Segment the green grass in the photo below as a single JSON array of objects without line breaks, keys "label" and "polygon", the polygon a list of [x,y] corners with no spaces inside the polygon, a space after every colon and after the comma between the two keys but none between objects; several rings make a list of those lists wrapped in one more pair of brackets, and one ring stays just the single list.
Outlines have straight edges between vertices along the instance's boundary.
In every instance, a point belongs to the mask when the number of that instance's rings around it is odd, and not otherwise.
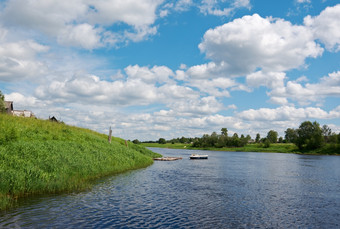
[{"label": "green grass", "polygon": [[70,191],[81,190],[90,187],[93,180],[105,176],[120,173],[124,171],[145,167],[153,163],[152,157],[160,157],[161,155],[155,153],[141,146],[128,142],[128,146],[125,145],[125,140],[113,137],[111,145],[107,142],[107,136],[90,130],[47,121],[27,118],[16,117],[0,114],[0,209],[4,209],[11,206],[17,198],[38,194],[66,192]]},{"label": "green grass", "polygon": [[177,149],[189,149],[219,151],[247,152],[261,152],[284,153],[292,153],[303,154],[326,155],[340,155],[340,149],[339,145],[328,144],[321,148],[316,150],[300,151],[297,146],[291,143],[282,143],[270,144],[270,147],[267,148],[263,147],[263,144],[249,144],[243,147],[238,147],[226,148],[228,147],[220,148],[213,147],[203,148],[195,148],[190,145],[192,144],[183,144],[179,143],[173,144],[169,143],[165,144],[151,143],[142,143],[143,146],[148,147],[168,148]]}]

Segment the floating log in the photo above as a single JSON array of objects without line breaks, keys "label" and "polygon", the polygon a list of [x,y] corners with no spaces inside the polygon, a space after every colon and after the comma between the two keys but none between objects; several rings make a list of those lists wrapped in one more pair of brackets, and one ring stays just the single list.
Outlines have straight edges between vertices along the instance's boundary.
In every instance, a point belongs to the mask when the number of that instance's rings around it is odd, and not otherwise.
[{"label": "floating log", "polygon": [[153,158],[153,160],[160,161],[171,161],[180,160],[183,158],[181,157],[164,157],[160,158]]}]

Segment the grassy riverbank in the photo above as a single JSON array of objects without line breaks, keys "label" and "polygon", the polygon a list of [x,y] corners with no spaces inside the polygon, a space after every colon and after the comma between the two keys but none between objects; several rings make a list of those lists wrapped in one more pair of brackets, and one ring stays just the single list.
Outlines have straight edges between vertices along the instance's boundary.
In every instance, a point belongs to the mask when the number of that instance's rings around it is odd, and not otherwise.
[{"label": "grassy riverbank", "polygon": [[159,155],[141,146],[129,142],[127,147],[123,139],[113,138],[111,144],[108,143],[107,136],[90,130],[74,127],[59,123],[35,119],[15,117],[0,114],[0,210],[5,208],[14,203],[16,199],[30,195],[48,193],[56,193],[68,191],[81,190],[89,187],[92,181],[97,178],[133,169],[145,167],[153,163],[152,157],[159,157]]},{"label": "grassy riverbank", "polygon": [[263,147],[263,144],[248,144],[243,147],[233,147],[229,148],[225,147],[221,148],[212,147],[206,148],[199,148],[193,147],[189,144],[175,143],[176,144],[168,143],[164,144],[154,143],[143,143],[140,145],[147,147],[167,148],[176,149],[181,149],[202,150],[221,151],[244,152],[261,152],[284,153],[308,154],[319,155],[340,155],[339,148],[335,145],[328,144],[323,147],[319,149],[306,151],[300,151],[297,146],[291,143],[280,143],[272,144],[267,148]]}]

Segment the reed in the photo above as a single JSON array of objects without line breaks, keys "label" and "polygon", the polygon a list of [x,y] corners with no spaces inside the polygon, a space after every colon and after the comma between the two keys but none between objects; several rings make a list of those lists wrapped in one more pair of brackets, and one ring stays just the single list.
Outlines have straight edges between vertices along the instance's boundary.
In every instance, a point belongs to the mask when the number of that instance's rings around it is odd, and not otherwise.
[{"label": "reed", "polygon": [[120,173],[124,171],[145,167],[153,163],[152,157],[157,157],[161,156],[141,146],[129,142],[127,147],[124,139],[112,138],[112,144],[108,143],[107,136],[90,130],[42,120],[16,117],[0,114],[0,209],[4,209],[12,204],[18,198],[29,196],[34,194],[55,193],[78,190],[82,190],[89,187],[94,179],[108,175]]}]

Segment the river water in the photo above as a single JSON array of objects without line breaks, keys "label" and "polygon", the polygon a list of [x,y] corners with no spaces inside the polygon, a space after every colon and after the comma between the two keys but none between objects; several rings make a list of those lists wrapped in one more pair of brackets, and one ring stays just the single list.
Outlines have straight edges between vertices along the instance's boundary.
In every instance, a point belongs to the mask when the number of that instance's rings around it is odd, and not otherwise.
[{"label": "river water", "polygon": [[[4,212],[0,212],[0,228],[328,228],[340,228],[340,156],[315,156],[287,154],[198,151],[150,148],[154,151],[167,156],[181,156],[184,160],[172,161],[157,161],[150,167],[129,172],[100,180],[91,190],[84,192],[51,196],[30,198],[21,202],[17,208]],[[190,153],[201,153],[210,155],[208,160],[189,160]]]}]

